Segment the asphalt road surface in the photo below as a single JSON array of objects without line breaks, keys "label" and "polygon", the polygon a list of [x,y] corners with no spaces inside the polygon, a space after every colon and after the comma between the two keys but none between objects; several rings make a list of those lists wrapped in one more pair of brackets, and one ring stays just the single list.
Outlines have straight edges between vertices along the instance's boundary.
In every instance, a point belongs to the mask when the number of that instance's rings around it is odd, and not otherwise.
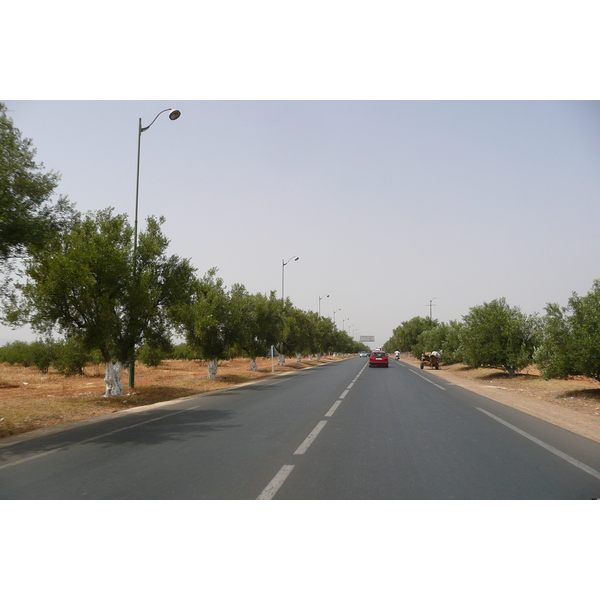
[{"label": "asphalt road surface", "polygon": [[57,430],[29,434],[0,442],[0,499],[268,499],[594,499],[600,497],[600,444],[473,393],[406,364],[390,360],[389,368],[369,368],[366,359],[357,357],[239,387],[118,414]]}]

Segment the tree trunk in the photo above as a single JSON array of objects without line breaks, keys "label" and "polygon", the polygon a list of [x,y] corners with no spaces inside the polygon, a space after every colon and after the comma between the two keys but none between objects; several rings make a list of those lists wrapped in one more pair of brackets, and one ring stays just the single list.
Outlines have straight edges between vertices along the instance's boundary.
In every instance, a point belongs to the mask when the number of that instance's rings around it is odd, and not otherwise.
[{"label": "tree trunk", "polygon": [[105,397],[114,396],[123,396],[123,389],[121,379],[121,372],[122,366],[120,362],[113,362],[110,360],[105,363],[105,376],[104,380],[106,385]]},{"label": "tree trunk", "polygon": [[278,365],[280,366],[284,366],[285,364],[285,355],[281,354],[279,356]]},{"label": "tree trunk", "polygon": [[256,358],[255,357],[251,357],[250,360],[250,370],[253,371],[258,371],[258,367],[256,362]]},{"label": "tree trunk", "polygon": [[298,363],[301,363],[302,361],[302,354],[300,353],[296,353],[296,358]]},{"label": "tree trunk", "polygon": [[215,359],[210,359],[208,363],[208,379],[215,379],[216,377],[217,372],[218,368],[218,359],[214,358]]}]

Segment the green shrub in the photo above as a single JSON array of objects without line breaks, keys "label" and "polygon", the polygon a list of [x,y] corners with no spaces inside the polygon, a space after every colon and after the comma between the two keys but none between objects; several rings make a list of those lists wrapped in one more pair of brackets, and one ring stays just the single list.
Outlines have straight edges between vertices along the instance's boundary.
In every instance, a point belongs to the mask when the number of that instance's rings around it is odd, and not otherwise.
[{"label": "green shrub", "polygon": [[194,358],[193,354],[189,348],[187,344],[183,343],[174,346],[171,351],[170,355],[173,359],[178,360],[193,360]]},{"label": "green shrub", "polygon": [[16,341],[7,344],[2,347],[0,355],[0,362],[6,362],[12,365],[17,364],[27,367],[33,365],[33,359],[29,343],[20,341]]},{"label": "green shrub", "polygon": [[81,375],[85,374],[83,370],[86,364],[92,360],[92,355],[84,349],[82,345],[77,341],[70,339],[55,344],[55,355],[52,361],[52,366],[61,374],[65,376]]},{"label": "green shrub", "polygon": [[158,348],[145,344],[141,346],[138,352],[138,358],[141,363],[147,366],[152,367],[156,367],[160,365],[162,361],[166,358],[167,352],[162,348]]},{"label": "green shrub", "polygon": [[50,341],[37,341],[29,344],[29,351],[34,365],[43,373],[47,373],[56,355],[56,346],[54,342]]}]

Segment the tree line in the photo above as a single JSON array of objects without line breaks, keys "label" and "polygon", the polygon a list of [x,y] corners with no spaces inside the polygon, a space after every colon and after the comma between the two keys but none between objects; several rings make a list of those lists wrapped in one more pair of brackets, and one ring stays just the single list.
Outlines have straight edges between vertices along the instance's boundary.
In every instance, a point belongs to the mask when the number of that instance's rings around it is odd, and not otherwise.
[{"label": "tree line", "polygon": [[67,348],[79,348],[82,357],[98,351],[106,366],[107,393],[121,395],[121,368],[144,356],[145,360],[167,355],[173,347],[173,336],[184,337],[190,354],[195,358],[208,360],[208,378],[216,377],[219,360],[236,356],[248,356],[251,369],[256,370],[256,358],[267,355],[273,345],[277,348],[282,363],[285,355],[300,357],[310,354],[358,352],[363,346],[353,341],[346,332],[338,330],[331,320],[297,308],[288,300],[277,299],[273,290],[269,294],[251,293],[241,284],[235,284],[228,290],[215,267],[199,278],[189,260],[167,254],[168,241],[159,229],[164,219],[148,218],[146,229],[140,233],[135,264],[133,232],[125,215],[114,214],[112,208],[82,215],[76,212],[61,232],[48,239],[43,247],[30,250],[23,269],[24,280],[15,283],[5,295],[3,306],[3,321],[16,327],[29,324],[41,337],[49,339],[58,332]]},{"label": "tree line", "polygon": [[[113,208],[81,214],[66,197],[53,197],[60,176],[35,163],[35,151],[30,140],[24,139],[7,114],[6,105],[0,104],[0,267],[2,277],[2,323],[17,327],[28,325],[46,341],[46,357],[37,359],[60,365],[60,356],[76,349],[82,358],[100,355],[106,366],[106,395],[121,395],[121,366],[128,365],[131,375],[136,359],[154,360],[172,351],[174,336],[184,337],[189,356],[208,361],[208,377],[215,378],[219,359],[248,356],[251,369],[256,369],[256,357],[266,355],[272,346],[277,346],[282,363],[286,354],[301,359],[302,355],[325,353],[353,353],[365,348],[337,329],[331,320],[297,308],[287,299],[277,299],[273,291],[267,294],[251,293],[241,284],[235,284],[228,290],[215,267],[199,278],[189,259],[168,254],[169,241],[162,232],[163,217],[149,217],[144,230],[137,237],[125,214],[116,214]],[[72,364],[64,370],[77,372],[78,366]],[[56,334],[60,339],[56,346],[52,340]]]},{"label": "tree line", "polygon": [[564,378],[581,375],[600,380],[600,279],[596,279],[588,293],[584,296],[573,293],[565,308],[556,303],[547,303],[544,316],[524,314],[519,307],[509,306],[504,297],[471,308],[463,320],[443,323],[428,318],[416,317],[399,325],[384,346],[387,351],[411,352],[417,359],[426,351],[441,351],[443,361],[447,363],[461,362],[472,368],[488,366],[503,369],[511,376],[531,364],[537,366],[545,378]]}]

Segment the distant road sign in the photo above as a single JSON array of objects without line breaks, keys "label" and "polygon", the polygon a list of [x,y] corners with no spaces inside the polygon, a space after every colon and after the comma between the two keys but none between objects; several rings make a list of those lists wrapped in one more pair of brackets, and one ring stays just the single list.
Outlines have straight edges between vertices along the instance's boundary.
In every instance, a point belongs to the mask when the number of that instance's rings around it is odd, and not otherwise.
[{"label": "distant road sign", "polygon": [[360,342],[373,342],[375,341],[375,337],[373,336],[362,336],[361,334],[360,338]]}]

